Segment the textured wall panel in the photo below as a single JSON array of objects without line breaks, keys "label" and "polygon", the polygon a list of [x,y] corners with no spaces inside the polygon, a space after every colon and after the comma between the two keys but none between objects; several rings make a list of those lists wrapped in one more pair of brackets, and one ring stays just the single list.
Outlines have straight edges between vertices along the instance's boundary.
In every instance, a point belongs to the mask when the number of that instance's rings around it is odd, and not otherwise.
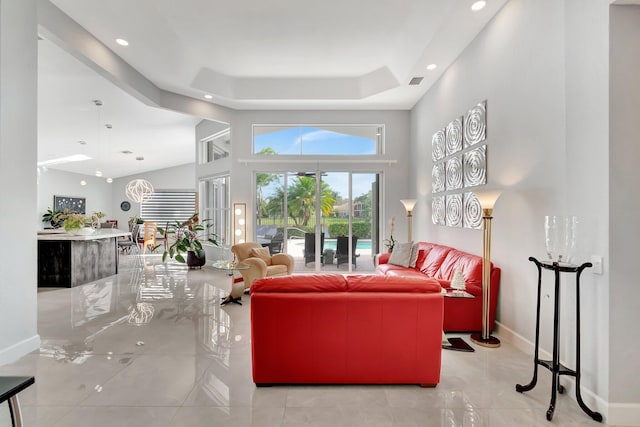
[{"label": "textured wall panel", "polygon": [[462,194],[453,194],[446,196],[446,225],[453,227],[462,227],[463,223],[463,219],[462,212],[463,211]]},{"label": "textured wall panel", "polygon": [[444,158],[446,154],[446,145],[445,130],[441,129],[434,134],[432,138],[432,160],[436,161],[440,160]]},{"label": "textured wall panel", "polygon": [[445,176],[445,162],[440,162],[433,165],[432,171],[432,192],[435,193],[445,191],[446,187]]},{"label": "textured wall panel", "polygon": [[485,140],[486,136],[486,101],[484,101],[471,108],[466,114],[464,120],[464,143],[465,147],[473,145]]},{"label": "textured wall panel", "polygon": [[462,155],[456,155],[446,160],[446,190],[452,190],[464,188],[463,187]]},{"label": "textured wall panel", "polygon": [[445,196],[435,196],[432,200],[432,220],[433,224],[440,225],[446,225],[446,213],[445,200]]},{"label": "textured wall panel", "polygon": [[464,187],[471,187],[486,184],[487,180],[486,171],[486,144],[466,152],[463,157]]},{"label": "textured wall panel", "polygon": [[463,224],[465,228],[478,229],[482,227],[482,209],[480,204],[477,198],[474,193],[469,192],[463,194]]},{"label": "textured wall panel", "polygon": [[449,123],[446,128],[446,156],[451,155],[456,153],[462,150],[463,146],[463,117],[461,116],[457,118]]}]

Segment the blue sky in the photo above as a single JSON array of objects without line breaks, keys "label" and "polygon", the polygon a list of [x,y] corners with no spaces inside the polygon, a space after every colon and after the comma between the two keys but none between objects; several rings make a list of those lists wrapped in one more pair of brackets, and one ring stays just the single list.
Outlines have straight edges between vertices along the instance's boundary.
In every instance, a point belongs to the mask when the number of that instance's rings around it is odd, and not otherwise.
[{"label": "blue sky", "polygon": [[273,148],[278,154],[287,155],[360,155],[376,155],[376,140],[331,131],[312,127],[292,127],[292,128],[260,134],[254,137],[254,152],[258,152],[267,147]]}]

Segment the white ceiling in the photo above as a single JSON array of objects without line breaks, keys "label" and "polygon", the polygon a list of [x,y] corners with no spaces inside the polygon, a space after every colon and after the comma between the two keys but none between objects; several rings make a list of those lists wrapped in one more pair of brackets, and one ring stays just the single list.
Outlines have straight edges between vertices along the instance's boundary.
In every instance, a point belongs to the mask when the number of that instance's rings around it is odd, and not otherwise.
[{"label": "white ceiling", "polygon": [[[469,10],[473,0],[327,0],[320,2],[293,0],[247,0],[232,2],[220,0],[109,0],[50,0],[63,12],[159,89],[202,100],[204,94],[211,94],[215,104],[238,109],[410,109],[504,4],[507,0],[489,0],[486,8],[478,12]],[[102,161],[105,174],[115,177],[194,161],[194,126],[200,119],[147,106],[114,85],[45,39],[39,42],[39,161],[64,152],[91,152]],[[58,168],[91,175],[98,165],[86,161]],[[420,86],[409,86],[408,82],[414,76],[425,78]],[[130,41],[128,48],[116,44],[115,39],[120,37]],[[111,132],[99,127],[98,121],[114,124]],[[78,140],[89,140],[93,137],[96,143],[80,146]],[[135,152],[129,156],[113,153],[125,149]],[[425,70],[429,63],[439,64],[435,71]],[[102,99],[103,107],[94,106],[93,99]],[[132,158],[142,154],[146,160],[138,163]]]},{"label": "white ceiling", "polygon": [[[194,162],[195,158],[195,126],[201,119],[184,114],[148,106],[116,87],[110,82],[47,40],[39,40],[38,45],[38,162],[79,154],[90,156],[92,160],[64,164],[50,167],[71,172],[92,175],[98,170],[102,171],[104,177],[114,178]],[[94,100],[102,100],[102,107],[95,106]],[[105,124],[112,124],[112,129],[106,129]],[[133,154],[121,154],[127,149]],[[140,156],[144,157],[143,162],[135,159]],[[78,141],[85,141],[85,146]]]}]

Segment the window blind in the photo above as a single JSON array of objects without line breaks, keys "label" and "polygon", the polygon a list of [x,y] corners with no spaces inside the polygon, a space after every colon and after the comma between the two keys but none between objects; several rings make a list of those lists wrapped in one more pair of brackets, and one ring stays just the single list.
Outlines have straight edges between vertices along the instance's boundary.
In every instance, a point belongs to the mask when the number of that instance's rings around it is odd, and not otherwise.
[{"label": "window blind", "polygon": [[146,221],[150,221],[157,222],[159,225],[167,222],[184,221],[190,218],[196,211],[196,192],[172,191],[155,191],[152,196],[141,204],[141,218]]}]

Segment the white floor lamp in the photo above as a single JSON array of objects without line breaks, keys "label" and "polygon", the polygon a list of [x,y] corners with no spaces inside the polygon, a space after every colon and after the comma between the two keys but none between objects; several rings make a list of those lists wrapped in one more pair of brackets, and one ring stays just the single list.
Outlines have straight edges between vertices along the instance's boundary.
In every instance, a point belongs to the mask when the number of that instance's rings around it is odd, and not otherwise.
[{"label": "white floor lamp", "polygon": [[502,191],[484,191],[480,192],[474,192],[481,206],[483,213],[483,255],[482,270],[483,274],[482,285],[482,333],[475,333],[471,335],[471,340],[479,345],[487,347],[499,347],[501,343],[498,338],[491,336],[490,331],[490,285],[491,263],[491,230],[492,214],[494,206]]},{"label": "white floor lamp", "polygon": [[404,206],[407,214],[408,222],[408,238],[407,242],[411,242],[412,240],[412,212],[414,207],[416,203],[416,199],[400,199],[401,202]]}]

